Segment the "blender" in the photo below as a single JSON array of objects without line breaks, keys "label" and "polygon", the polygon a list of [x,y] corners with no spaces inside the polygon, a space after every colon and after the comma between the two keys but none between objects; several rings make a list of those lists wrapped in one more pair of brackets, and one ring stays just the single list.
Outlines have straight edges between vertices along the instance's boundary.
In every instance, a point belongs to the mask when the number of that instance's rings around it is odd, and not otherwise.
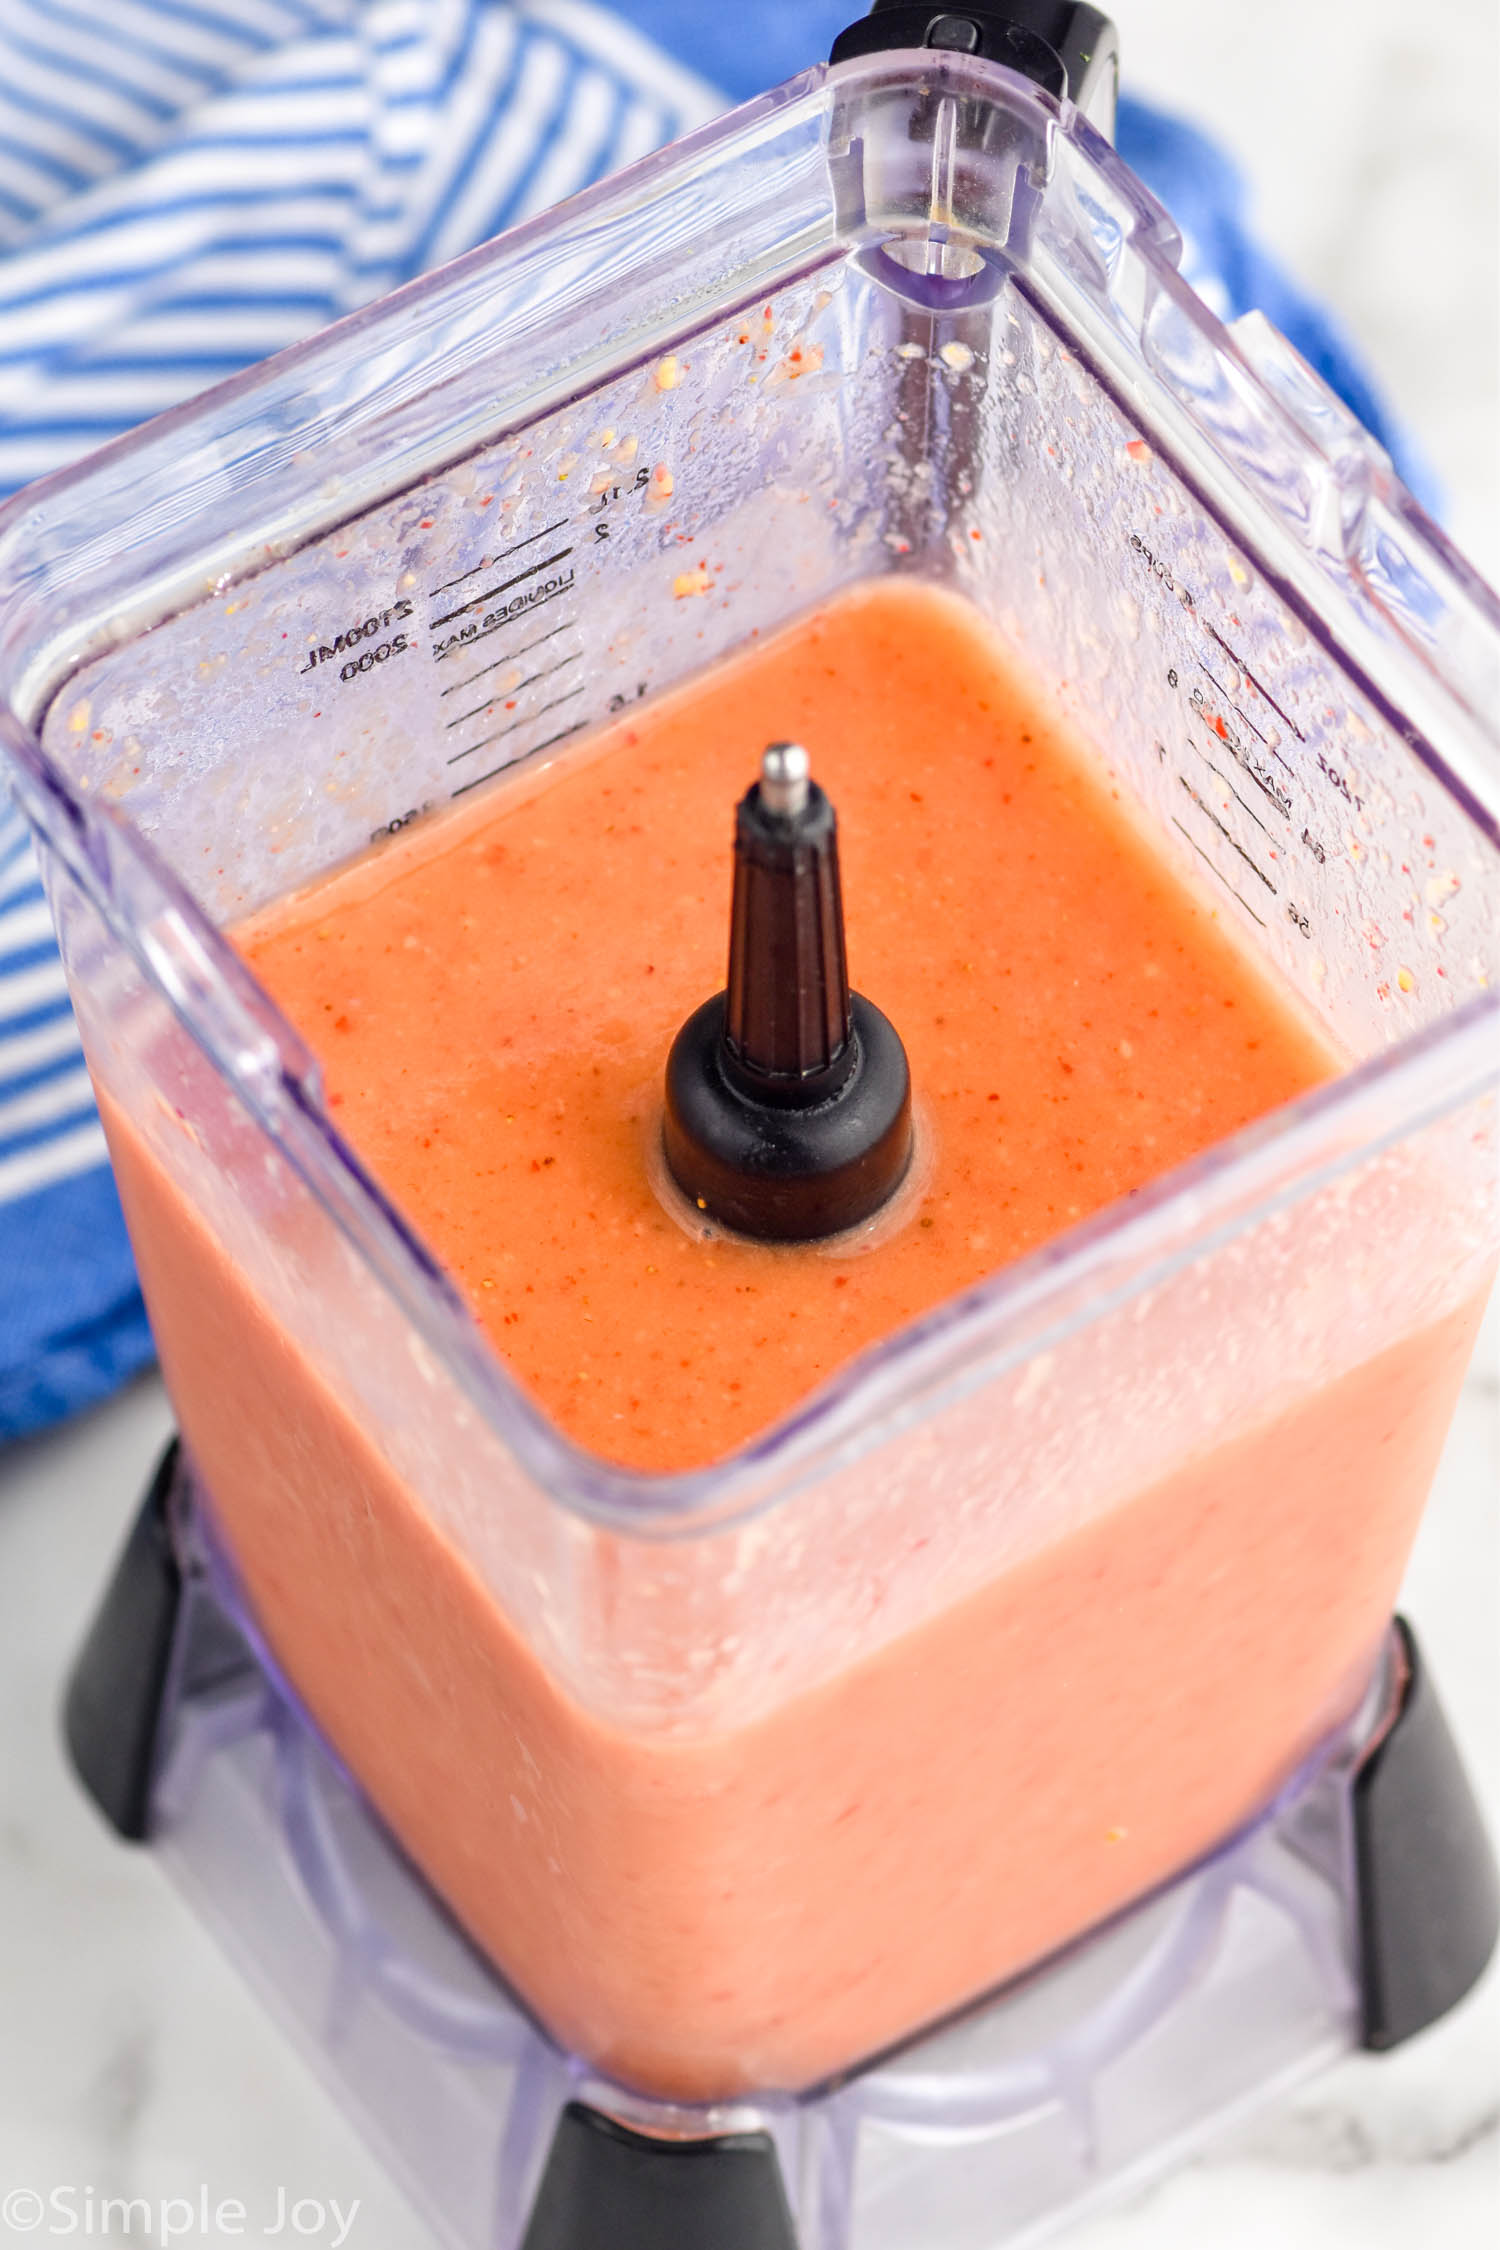
[{"label": "blender", "polygon": [[[1387,1612],[1496,1259],[1497,609],[1356,424],[1263,320],[1222,328],[1180,281],[1172,224],[1109,149],[1114,35],[1091,8],[879,9],[818,69],[23,495],[0,518],[6,741],[32,821],[183,1439],[149,1496],[69,1691],[69,1742],[86,1783],[122,1834],[149,1838],[298,2030],[440,2230],[457,2243],[996,2244],[1032,2240],[1174,2156],[1214,2122],[1336,2052],[1409,2037],[1470,1988],[1496,1936],[1495,1871],[1414,1641]],[[1350,1059],[1338,1079],[1067,1234],[859,1361],[759,1443],[673,1477],[625,1473],[571,1445],[507,1376],[437,1261],[339,1134],[313,1057],[220,934],[225,927],[683,680],[839,590],[891,575],[943,587],[981,612],[1096,744],[1133,812]],[[1231,1564],[1160,1610],[1141,1589],[1130,1677],[1076,1708],[1092,1627],[916,1714],[867,1689],[912,1636],[944,1627],[972,1589],[1066,1582],[1072,1543],[1183,1481],[1227,1496]],[[1057,1911],[1018,1939],[1014,1898],[960,1881],[900,1809],[909,1776],[950,1745],[962,1780],[939,1810],[983,1878],[1024,1702],[1149,1787],[1156,1747],[1191,1714],[1192,1814],[1134,1875],[1054,1835]],[[774,1897],[726,1909],[699,1876],[744,1828],[729,1769],[753,1765],[818,1815],[805,1713],[832,1698],[870,1782],[881,1881],[850,1935],[851,1865],[777,1831]],[[696,1958],[729,1964],[760,2029],[656,1981],[609,1934],[620,1881],[665,1850],[686,1870]],[[529,1757],[580,1784],[598,1849],[564,1886],[531,1818]],[[792,1913],[862,2002],[816,2023],[774,1932]],[[470,677],[545,631],[548,651],[498,725]],[[1274,1569],[1238,1535],[1292,1491],[1306,1523]],[[1247,1696],[1280,1714],[1273,1772],[1227,1722]],[[425,1607],[410,1597],[434,1552],[457,1562]],[[411,1719],[394,1753],[371,1683]]]}]

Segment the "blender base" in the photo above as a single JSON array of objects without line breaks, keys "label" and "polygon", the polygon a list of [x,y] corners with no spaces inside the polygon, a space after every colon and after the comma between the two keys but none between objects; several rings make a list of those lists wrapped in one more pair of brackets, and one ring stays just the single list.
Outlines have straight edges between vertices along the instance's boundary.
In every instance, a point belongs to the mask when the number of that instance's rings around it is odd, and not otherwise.
[{"label": "blender base", "polygon": [[160,1464],[70,1680],[64,1726],[79,1777],[120,1836],[151,1843],[208,1925],[260,1989],[437,2234],[457,2250],[903,2250],[917,2240],[956,2250],[1020,2250],[1177,2163],[1222,2125],[1344,2051],[1392,2047],[1433,2021],[1475,1984],[1500,1933],[1500,1878],[1468,1784],[1409,1627],[1396,1621],[1363,1707],[1247,1828],[1161,1891],[962,2015],[827,2090],[687,2110],[618,2088],[552,2044],[467,1940],[385,1830],[260,1645],[175,1445]]}]

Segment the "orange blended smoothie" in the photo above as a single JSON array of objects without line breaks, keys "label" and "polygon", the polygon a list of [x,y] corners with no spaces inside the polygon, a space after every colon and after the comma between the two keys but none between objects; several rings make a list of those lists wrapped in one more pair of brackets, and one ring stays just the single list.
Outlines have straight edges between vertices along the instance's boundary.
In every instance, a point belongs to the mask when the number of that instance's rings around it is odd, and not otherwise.
[{"label": "orange blended smoothie", "polygon": [[[795,1556],[779,1511],[692,1544],[573,1524],[566,1587],[538,1573],[541,1604],[588,1589],[599,1634],[618,1635],[618,1697],[537,1653],[545,1641],[379,1446],[348,1396],[295,1340],[120,1109],[104,1109],[165,1369],[190,1448],[270,1645],[316,1719],[438,1892],[559,2040],[632,2085],[685,2100],[815,2084],[999,1984],[1183,1868],[1253,1814],[1360,1693],[1389,1615],[1479,1317],[1469,1299],[1319,1380],[1300,1372],[1192,1438],[1136,1474],[1169,1410],[1120,1439],[1012,1461],[1006,1409],[970,1399],[966,1461],[855,1464],[824,1522],[803,1511]],[[236,943],[318,1054],[338,1126],[455,1278],[499,1356],[545,1413],[583,1448],[643,1472],[699,1466],[754,1440],[856,1356],[963,1289],[1335,1072],[1337,1059],[1125,817],[1107,781],[958,600],[903,582],[857,589],[576,749],[552,769],[515,777],[239,928]],[[723,982],[731,811],[770,739],[801,740],[840,814],[851,976],[905,1039],[922,1133],[919,1173],[867,1239],[791,1249],[710,1237],[665,1208],[653,1185],[664,1057],[680,1022]],[[713,1693],[715,1670],[741,1662],[728,1631],[652,1710],[630,1688],[637,1648],[693,1647],[692,1604],[730,1603],[738,1583],[780,1587],[746,1629],[766,1635],[740,1700]],[[983,1447],[1036,1503],[983,1517]],[[802,1646],[792,1608],[827,1585],[839,1624]],[[887,1511],[861,1516],[861,1476],[892,1481]],[[497,1484],[495,1542],[516,1537]]]},{"label": "orange blended smoothie", "polygon": [[[860,1349],[1334,1072],[1335,1061],[1125,819],[1092,769],[965,606],[928,590],[898,585],[860,591],[598,739],[587,759],[419,830],[236,931],[239,948],[320,1057],[336,1122],[460,1282],[496,1349],[549,1415],[583,1446],[631,1468],[668,1472],[709,1462],[757,1436]],[[839,814],[851,975],[905,1040],[926,1145],[923,1182],[872,1247],[850,1254],[692,1237],[652,1187],[664,1061],[677,1026],[724,981],[731,813],[770,739],[801,740]]]}]

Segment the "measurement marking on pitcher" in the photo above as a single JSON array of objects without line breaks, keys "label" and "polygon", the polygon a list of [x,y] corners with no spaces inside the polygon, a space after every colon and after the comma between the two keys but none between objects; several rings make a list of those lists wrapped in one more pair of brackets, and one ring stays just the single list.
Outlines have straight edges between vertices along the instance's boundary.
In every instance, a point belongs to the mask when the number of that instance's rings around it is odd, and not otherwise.
[{"label": "measurement marking on pitcher", "polygon": [[472,609],[479,608],[515,587],[564,561],[574,551],[571,545],[515,574],[432,621],[430,629],[435,632],[466,614]]},{"label": "measurement marking on pitcher", "polygon": [[[1139,531],[1129,532],[1125,543],[1166,592],[1227,656],[1233,668],[1252,686],[1301,744],[1307,742],[1304,734],[1225,637],[1203,616],[1193,590],[1179,582],[1163,558],[1153,551]],[[1194,660],[1245,725],[1259,739],[1269,755],[1291,772],[1295,770],[1280,752],[1238,706],[1199,657]],[[1174,673],[1169,680],[1174,687],[1178,684]]]},{"label": "measurement marking on pitcher", "polygon": [[1231,693],[1199,658],[1195,660],[1201,670],[1236,715],[1268,750],[1272,747],[1266,737],[1234,699]]},{"label": "measurement marking on pitcher", "polygon": [[1250,805],[1245,801],[1203,748],[1189,735],[1189,745],[1208,767],[1248,817],[1258,826],[1268,839],[1274,841],[1273,834]]},{"label": "measurement marking on pitcher", "polygon": [[[524,689],[539,681],[550,677],[570,664],[579,660],[583,652],[577,649],[555,664],[541,669],[515,683],[509,694],[517,698]],[[499,698],[492,696],[477,706],[445,723],[445,732],[461,725],[475,717],[492,710]],[[468,755],[467,750],[459,755]]]},{"label": "measurement marking on pitcher", "polygon": [[522,655],[528,653],[570,629],[573,620],[566,620],[534,640],[520,645],[460,681],[454,682],[440,691],[441,697],[445,698],[470,686],[504,664],[514,662]]},{"label": "measurement marking on pitcher", "polygon": [[[343,682],[413,647],[410,632],[389,630],[413,617],[412,601],[398,598],[335,634],[331,641],[310,641],[304,660],[297,664],[298,677],[304,677],[341,658],[345,658],[338,675]],[[373,650],[369,645],[384,631],[388,637]]]},{"label": "measurement marking on pitcher", "polygon": [[[477,741],[447,759],[450,766],[503,739],[528,725],[541,716],[571,701],[584,692],[585,684],[580,685],[554,698]],[[536,675],[543,678],[551,675]]]},{"label": "measurement marking on pitcher", "polygon": [[576,580],[575,570],[571,568],[555,580],[548,580],[511,600],[501,611],[488,614],[479,622],[462,627],[445,642],[433,649],[434,661],[441,661],[449,655],[471,648],[495,632],[572,591]]},{"label": "measurement marking on pitcher", "polygon": [[[587,719],[581,719],[535,745],[527,752],[527,757],[533,757],[579,731],[589,723]],[[450,793],[453,798],[466,793],[507,770],[512,761],[506,760],[495,768],[461,785]]]},{"label": "measurement marking on pitcher", "polygon": [[1232,833],[1198,794],[1184,776],[1178,774],[1179,783],[1198,808],[1273,896],[1277,895],[1277,887],[1239,843]]},{"label": "measurement marking on pitcher", "polygon": [[1195,714],[1218,741],[1222,742],[1236,764],[1285,820],[1291,819],[1291,799],[1286,790],[1260,762],[1223,719],[1210,712],[1201,689],[1195,686],[1190,693],[1189,702]]},{"label": "measurement marking on pitcher", "polygon": [[563,528],[568,519],[562,518],[526,538],[492,555],[483,557],[475,565],[434,589],[429,590],[428,599],[435,600],[442,594],[476,574],[493,567],[529,546]]},{"label": "measurement marking on pitcher", "polygon": [[[1298,740],[1305,744],[1306,738],[1302,731],[1283,709],[1245,662],[1217,630],[1201,618],[1204,628],[1242,674],[1252,684]],[[1288,763],[1273,746],[1268,744],[1272,754],[1284,765]]]},{"label": "measurement marking on pitcher", "polygon": [[1210,856],[1192,837],[1182,823],[1172,816],[1172,823],[1190,847],[1204,862],[1257,925],[1263,929],[1268,926],[1235,888]]}]

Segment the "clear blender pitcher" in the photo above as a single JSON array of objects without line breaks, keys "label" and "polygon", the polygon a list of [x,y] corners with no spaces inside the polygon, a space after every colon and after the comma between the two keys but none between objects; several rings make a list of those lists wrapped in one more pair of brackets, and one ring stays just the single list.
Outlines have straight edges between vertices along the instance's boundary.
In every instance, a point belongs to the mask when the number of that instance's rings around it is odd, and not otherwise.
[{"label": "clear blender pitcher", "polygon": [[[22,496],[0,519],[6,740],[42,849],[74,1001],[198,1495],[274,1662],[405,1851],[560,2048],[649,2102],[712,2105],[825,2085],[1056,1952],[1223,1845],[1363,1704],[1497,1255],[1498,610],[1354,422],[1264,321],[1222,329],[1179,278],[1172,225],[1079,113],[1008,71],[956,53],[898,53],[815,71]],[[891,573],[939,583],[979,609],[1091,740],[1140,821],[1349,1059],[1345,1073],[869,1352],[766,1437],[712,1468],[654,1479],[585,1456],[540,1414],[483,1340],[444,1273],[338,1132],[311,1057],[222,937],[224,927],[528,760],[565,762],[591,729],[848,586]],[[482,674],[526,654],[514,713],[496,723]]]}]

